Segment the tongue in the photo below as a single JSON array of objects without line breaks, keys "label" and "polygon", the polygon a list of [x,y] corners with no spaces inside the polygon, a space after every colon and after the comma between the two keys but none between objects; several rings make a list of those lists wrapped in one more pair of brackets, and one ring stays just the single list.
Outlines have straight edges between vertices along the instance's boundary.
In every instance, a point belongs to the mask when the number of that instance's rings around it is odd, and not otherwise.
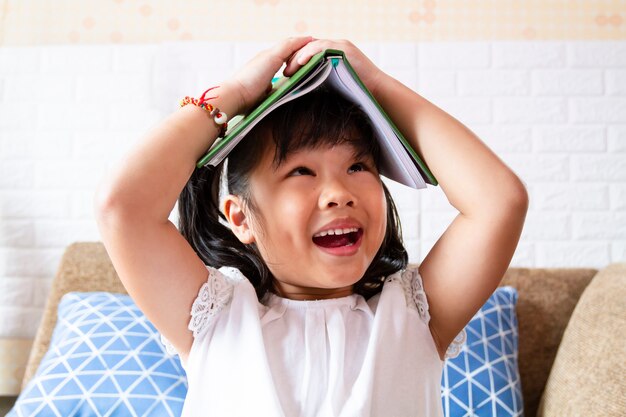
[{"label": "tongue", "polygon": [[349,237],[352,233],[348,234],[336,235],[328,235],[321,237],[314,237],[313,240],[315,244],[324,247],[338,247],[347,245],[353,242]]}]

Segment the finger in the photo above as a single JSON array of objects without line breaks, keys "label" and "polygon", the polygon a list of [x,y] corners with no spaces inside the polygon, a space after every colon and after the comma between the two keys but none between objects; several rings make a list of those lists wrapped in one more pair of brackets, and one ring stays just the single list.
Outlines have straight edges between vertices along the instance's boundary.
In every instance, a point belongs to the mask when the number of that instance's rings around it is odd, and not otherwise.
[{"label": "finger", "polygon": [[325,49],[329,46],[322,41],[316,39],[308,43],[301,48],[292,55],[287,62],[286,68],[283,72],[284,75],[289,76],[293,75],[298,69],[306,64],[310,60],[312,56]]},{"label": "finger", "polygon": [[294,63],[299,66],[305,65],[313,56],[322,51],[329,48],[335,47],[335,41],[326,40],[322,40],[314,38],[313,37],[312,41],[303,46],[295,55],[294,58],[295,58]]},{"label": "finger", "polygon": [[277,45],[278,49],[278,54],[284,63],[285,62],[292,57],[294,53],[312,40],[312,36],[305,36],[303,37],[291,37],[286,39],[282,42]]}]

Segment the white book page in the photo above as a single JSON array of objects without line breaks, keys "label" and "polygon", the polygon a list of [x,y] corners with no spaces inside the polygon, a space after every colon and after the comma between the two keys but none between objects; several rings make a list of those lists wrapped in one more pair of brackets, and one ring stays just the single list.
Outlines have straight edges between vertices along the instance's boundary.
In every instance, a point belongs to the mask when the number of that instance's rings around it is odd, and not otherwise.
[{"label": "white book page", "polygon": [[416,188],[426,188],[426,184],[415,163],[405,149],[403,145],[378,108],[370,99],[368,95],[355,80],[341,58],[339,62],[328,78],[329,85],[350,100],[360,105],[372,120],[372,124],[380,140],[383,159],[381,169],[381,174],[391,177],[408,186]]}]

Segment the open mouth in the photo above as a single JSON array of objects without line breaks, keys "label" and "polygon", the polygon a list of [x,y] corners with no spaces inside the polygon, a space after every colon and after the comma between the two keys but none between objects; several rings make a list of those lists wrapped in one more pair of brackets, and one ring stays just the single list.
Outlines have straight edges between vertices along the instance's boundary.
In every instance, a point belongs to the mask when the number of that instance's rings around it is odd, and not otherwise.
[{"label": "open mouth", "polygon": [[339,229],[329,230],[318,233],[313,236],[313,242],[317,245],[326,248],[334,248],[354,245],[361,237],[364,231],[360,228],[350,228],[348,229]]}]

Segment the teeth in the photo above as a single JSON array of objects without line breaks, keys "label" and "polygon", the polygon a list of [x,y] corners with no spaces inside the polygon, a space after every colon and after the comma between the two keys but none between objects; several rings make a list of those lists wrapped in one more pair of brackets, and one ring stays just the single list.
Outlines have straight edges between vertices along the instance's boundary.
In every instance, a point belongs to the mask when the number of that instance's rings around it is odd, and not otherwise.
[{"label": "teeth", "polygon": [[322,237],[328,235],[341,235],[356,232],[359,230],[356,228],[346,228],[344,229],[331,229],[320,232],[314,235],[313,237]]}]

